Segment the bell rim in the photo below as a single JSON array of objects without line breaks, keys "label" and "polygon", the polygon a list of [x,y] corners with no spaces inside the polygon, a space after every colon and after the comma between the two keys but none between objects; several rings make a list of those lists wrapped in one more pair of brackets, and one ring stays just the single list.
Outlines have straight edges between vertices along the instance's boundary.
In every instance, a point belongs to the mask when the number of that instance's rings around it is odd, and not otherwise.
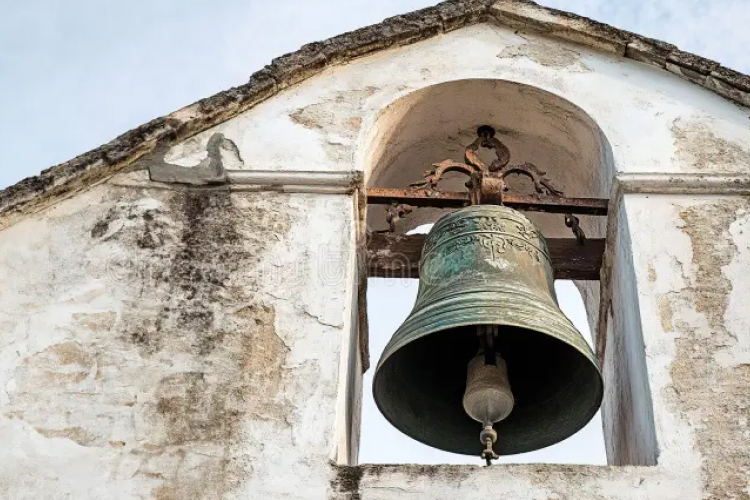
[{"label": "bell rim", "polygon": [[[497,452],[502,456],[509,456],[544,449],[561,442],[573,436],[590,423],[596,414],[601,409],[604,393],[604,382],[602,373],[594,354],[590,349],[591,356],[574,345],[546,332],[540,332],[555,340],[575,349],[578,353],[589,361],[589,366],[594,368],[598,375],[596,396],[593,400],[597,403],[591,406],[591,410],[584,415],[571,433],[564,437],[542,445],[509,453]],[[416,434],[407,433],[389,416],[389,412],[385,411],[377,396],[376,387],[378,379],[378,373],[386,361],[398,350],[393,348],[391,354],[385,358],[381,358],[377,365],[373,376],[372,387],[373,399],[380,413],[390,425],[406,436],[432,448],[451,453],[472,457],[473,453],[466,453],[442,448],[421,438]],[[446,329],[435,329],[400,345],[399,349],[406,345],[425,336],[445,330]],[[449,328],[464,326],[473,326],[482,323],[468,322],[461,322],[461,325],[457,324]],[[522,326],[505,323],[504,326],[512,326],[531,331],[527,326]]]},{"label": "bell rim", "polygon": [[[603,400],[603,384],[600,384],[600,389],[598,393],[598,404],[592,407],[593,411],[581,418],[580,423],[571,433],[561,439],[554,440],[541,446],[536,446],[532,448],[524,449],[510,453],[503,453],[502,451],[494,450],[501,456],[509,456],[532,452],[544,449],[562,442],[576,434],[589,424],[596,414],[601,408],[601,404]],[[479,453],[474,454],[445,449],[434,445],[419,437],[419,435],[407,433],[391,419],[388,413],[384,412],[377,398],[373,397],[380,414],[385,418],[388,423],[404,435],[429,447],[437,449],[447,453],[451,453],[466,456],[470,456],[479,455]],[[374,392],[374,382],[373,384],[373,394]]]}]

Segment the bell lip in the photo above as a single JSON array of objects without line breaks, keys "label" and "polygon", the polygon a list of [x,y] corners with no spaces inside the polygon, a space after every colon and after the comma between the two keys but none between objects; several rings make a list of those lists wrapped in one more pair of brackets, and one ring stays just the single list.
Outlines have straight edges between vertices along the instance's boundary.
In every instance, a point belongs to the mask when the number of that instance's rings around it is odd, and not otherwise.
[{"label": "bell lip", "polygon": [[[541,333],[546,333],[552,338],[573,348],[581,355],[588,359],[599,375],[599,383],[595,400],[597,405],[592,406],[592,410],[585,416],[569,435],[561,439],[534,448],[524,449],[510,453],[497,453],[502,456],[510,456],[548,448],[573,436],[587,425],[601,408],[604,394],[604,382],[601,370],[591,348],[586,353],[574,345],[546,332],[540,330]],[[410,338],[409,342],[397,344],[397,348],[391,348],[388,356],[382,356],[377,365],[373,377],[372,387],[373,399],[381,415],[396,429],[403,434],[425,445],[445,452],[468,456],[472,456],[475,454],[459,452],[438,447],[421,439],[417,436],[404,432],[390,417],[383,409],[376,395],[375,388],[379,379],[378,372],[386,361],[399,349],[405,345],[433,333],[446,330],[446,327],[428,329],[415,337]],[[471,321],[460,321],[451,325],[448,329],[483,324]],[[527,326],[506,322],[504,326],[511,326],[531,331]]]},{"label": "bell lip", "polygon": [[[577,433],[590,423],[596,414],[601,408],[601,404],[603,400],[603,382],[601,382],[597,397],[597,404],[592,412],[581,419],[581,424],[576,427],[569,435],[561,439],[547,443],[537,447],[515,451],[511,453],[505,453],[494,451],[501,456],[511,456],[541,450],[557,444],[568,439]],[[479,453],[467,453],[441,448],[424,440],[417,436],[406,433],[383,411],[377,399],[373,398],[380,413],[390,425],[404,435],[429,447],[449,453],[466,456],[479,456]],[[373,380],[373,394],[375,384]],[[478,446],[478,449],[482,447]]]}]

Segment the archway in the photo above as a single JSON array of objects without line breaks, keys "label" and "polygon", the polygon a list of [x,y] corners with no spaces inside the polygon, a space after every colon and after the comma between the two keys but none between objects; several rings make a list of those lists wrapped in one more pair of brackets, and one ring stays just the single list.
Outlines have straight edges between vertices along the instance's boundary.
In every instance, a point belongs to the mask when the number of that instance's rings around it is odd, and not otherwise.
[{"label": "archway", "polygon": [[[361,159],[369,187],[406,187],[412,182],[419,180],[431,164],[447,159],[462,161],[464,148],[475,139],[477,126],[487,124],[495,128],[498,138],[509,148],[512,163],[530,162],[543,170],[558,189],[570,197],[607,197],[614,170],[610,148],[602,131],[586,112],[567,100],[546,91],[526,85],[502,80],[473,79],[448,82],[418,90],[395,101],[382,111],[370,130]],[[558,215],[533,213],[529,215],[548,237],[566,237],[570,234]],[[439,218],[441,212],[436,209],[420,209],[400,229],[406,231]],[[373,230],[385,228],[382,207],[372,206],[368,212],[368,227]],[[582,217],[582,223],[592,237],[602,237],[604,230],[603,220]],[[457,176],[441,185],[447,190],[460,190],[466,177]]]},{"label": "archway", "polygon": [[[497,138],[509,148],[512,163],[530,162],[539,167],[561,192],[570,197],[607,197],[613,169],[609,147],[601,130],[583,110],[566,100],[537,88],[501,80],[459,80],[418,90],[396,101],[383,110],[373,125],[362,156],[369,187],[406,188],[410,183],[420,180],[433,163],[448,159],[463,161],[464,148],[475,139],[478,125],[491,125],[497,132]],[[371,279],[369,301],[373,362],[380,355],[378,344],[384,344],[383,329],[396,329],[388,321],[409,309],[416,291],[416,281]],[[558,282],[556,288],[562,292],[561,304],[586,336],[598,312],[599,282],[576,282],[581,294],[570,283]],[[558,449],[515,458],[522,461],[543,461],[604,464],[601,422],[598,416],[572,446],[576,448],[587,442],[591,451],[588,460],[581,454],[566,458],[565,443]],[[432,455],[420,443],[399,443],[407,458],[424,463],[465,462],[465,457],[436,453]],[[559,214],[528,213],[547,237],[572,237]],[[428,226],[445,212],[439,209],[421,208],[398,224],[396,231],[403,233]],[[363,437],[363,459],[383,462],[401,461],[397,455],[372,453],[373,436],[366,433]],[[373,205],[368,208],[368,228],[374,231],[387,228],[384,207]],[[590,237],[604,237],[605,225],[604,218],[581,217],[582,225]],[[391,435],[377,417],[365,414],[363,431]],[[466,178],[459,175],[449,175],[440,187],[445,190],[461,191]],[[531,187],[526,178],[512,179],[508,182],[514,191],[522,192]],[[367,386],[364,404],[365,412],[375,412]],[[367,429],[371,425],[381,426],[379,430]]]}]

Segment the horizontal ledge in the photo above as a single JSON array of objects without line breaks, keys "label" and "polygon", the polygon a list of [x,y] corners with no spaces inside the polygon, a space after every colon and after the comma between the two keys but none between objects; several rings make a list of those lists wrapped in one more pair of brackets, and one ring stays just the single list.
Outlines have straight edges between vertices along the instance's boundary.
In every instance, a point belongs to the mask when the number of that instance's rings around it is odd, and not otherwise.
[{"label": "horizontal ledge", "polygon": [[326,171],[282,171],[260,170],[226,170],[227,179],[231,184],[242,185],[287,186],[316,186],[345,187],[353,190],[360,186],[363,178],[361,173],[348,171],[344,172]]},{"label": "horizontal ledge", "polygon": [[[503,205],[520,210],[556,213],[569,213],[587,215],[606,215],[608,208],[608,200],[595,198],[574,198],[551,196],[544,196],[522,195],[511,193],[503,193]],[[404,189],[396,189],[375,187],[367,189],[367,204],[382,204],[403,203],[418,207],[455,208],[466,206],[469,202],[469,194],[464,192],[446,192],[436,193],[431,196],[424,193],[414,192]]]},{"label": "horizontal ledge", "polygon": [[149,179],[164,188],[173,188],[177,189],[192,188],[244,191],[267,191],[293,193],[348,194],[361,188],[363,184],[363,175],[356,171],[285,171],[263,170],[214,170],[197,166],[189,167],[167,164],[156,164],[149,167]]},{"label": "horizontal ledge", "polygon": [[664,173],[653,172],[649,173],[620,173],[616,176],[616,180],[622,193],[665,194],[703,194],[707,195],[718,194],[750,194],[750,175],[743,173],[708,173],[704,174],[692,173]]},{"label": "horizontal ledge", "polygon": [[[397,278],[419,278],[419,266],[425,235],[403,235],[391,233],[374,233],[369,236],[367,247],[367,264],[369,277]],[[605,239],[587,239],[584,245],[579,245],[574,238],[548,238],[547,243],[555,279],[598,280],[603,258]]]}]

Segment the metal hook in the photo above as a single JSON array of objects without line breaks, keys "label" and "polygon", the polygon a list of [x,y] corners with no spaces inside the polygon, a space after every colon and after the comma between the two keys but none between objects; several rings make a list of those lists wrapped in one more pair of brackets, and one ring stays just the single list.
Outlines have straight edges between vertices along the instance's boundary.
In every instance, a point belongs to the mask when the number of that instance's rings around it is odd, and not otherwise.
[{"label": "metal hook", "polygon": [[578,245],[584,245],[586,240],[586,236],[584,231],[580,226],[578,217],[571,214],[565,214],[565,225],[571,229],[576,238]]}]

